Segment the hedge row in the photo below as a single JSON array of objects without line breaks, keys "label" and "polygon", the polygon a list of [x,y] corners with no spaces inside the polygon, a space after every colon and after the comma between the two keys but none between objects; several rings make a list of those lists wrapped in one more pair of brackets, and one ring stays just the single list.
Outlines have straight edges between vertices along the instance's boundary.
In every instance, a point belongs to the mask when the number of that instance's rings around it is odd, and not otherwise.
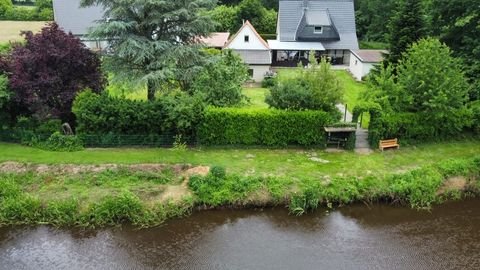
[{"label": "hedge row", "polygon": [[277,146],[296,145],[309,146],[314,145],[323,147],[326,144],[324,126],[334,123],[339,120],[339,115],[334,115],[320,111],[286,111],[267,109],[250,110],[234,108],[208,108],[205,113],[203,122],[198,133],[200,143],[207,145],[258,145]]},{"label": "hedge row", "polygon": [[37,8],[23,7],[16,6],[12,8],[5,11],[5,13],[0,16],[0,20],[23,21],[53,21],[53,9],[46,9],[38,10]]},{"label": "hedge row", "polygon": [[201,121],[204,109],[203,102],[199,98],[190,96],[186,94],[177,94],[163,97],[158,100],[153,102],[137,101],[120,98],[111,97],[106,94],[99,95],[95,94],[90,91],[84,91],[76,97],[72,110],[76,117],[76,122],[77,126],[76,131],[78,135],[107,135],[111,134],[132,135],[142,135],[181,134],[187,137],[195,135],[198,125]]},{"label": "hedge row", "polygon": [[478,120],[475,120],[475,114],[472,115],[472,111],[465,110],[452,113],[458,121],[445,121],[440,124],[431,122],[424,120],[427,118],[426,113],[396,113],[392,114],[386,113],[376,113],[371,118],[369,129],[369,142],[372,147],[376,147],[381,139],[386,139],[397,138],[405,142],[435,141],[464,136],[471,132],[479,134]]}]

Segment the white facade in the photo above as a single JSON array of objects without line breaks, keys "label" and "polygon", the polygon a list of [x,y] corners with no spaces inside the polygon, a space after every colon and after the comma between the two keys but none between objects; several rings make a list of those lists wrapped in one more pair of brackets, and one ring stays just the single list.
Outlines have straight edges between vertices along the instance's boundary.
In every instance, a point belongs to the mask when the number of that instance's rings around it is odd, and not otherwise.
[{"label": "white facade", "polygon": [[239,55],[248,66],[250,75],[252,80],[259,82],[263,80],[266,73],[270,70],[270,66],[272,62],[272,55],[268,43],[259,35],[251,24],[247,21],[241,28],[225,46],[225,49],[231,49]]},{"label": "white facade", "polygon": [[363,62],[358,56],[353,53],[350,54],[350,59],[349,70],[353,76],[356,80],[360,81],[366,76],[367,76],[377,63],[367,62]]},{"label": "white facade", "polygon": [[270,65],[249,65],[249,74],[251,75],[251,79],[256,82],[260,82],[263,81],[266,74],[271,68]]},{"label": "white facade", "polygon": [[266,47],[265,43],[261,38],[251,26],[249,22],[247,22],[227,45],[226,48],[236,50],[264,50],[269,51],[269,47]]}]

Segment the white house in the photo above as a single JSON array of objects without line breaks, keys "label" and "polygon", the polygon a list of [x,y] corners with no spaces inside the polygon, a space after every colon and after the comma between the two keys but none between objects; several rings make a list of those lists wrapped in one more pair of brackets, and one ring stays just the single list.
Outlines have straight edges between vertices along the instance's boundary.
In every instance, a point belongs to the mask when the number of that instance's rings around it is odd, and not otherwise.
[{"label": "white house", "polygon": [[268,44],[257,32],[250,22],[246,21],[240,29],[230,40],[224,47],[226,49],[230,49],[239,54],[244,61],[249,67],[249,73],[252,79],[256,81],[262,81],[265,75],[270,69],[272,58],[270,49]]},{"label": "white house", "polygon": [[387,52],[383,50],[352,50],[350,59],[349,70],[356,80],[361,81],[365,76],[369,74],[372,69],[383,60],[383,55]]}]

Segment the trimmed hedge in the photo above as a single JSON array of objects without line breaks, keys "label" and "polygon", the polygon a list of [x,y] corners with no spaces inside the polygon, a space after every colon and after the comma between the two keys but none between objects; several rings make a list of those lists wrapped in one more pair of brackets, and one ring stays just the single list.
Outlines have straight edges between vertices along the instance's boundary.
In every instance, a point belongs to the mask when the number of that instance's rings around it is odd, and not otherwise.
[{"label": "trimmed hedge", "polygon": [[81,137],[87,135],[138,135],[154,135],[171,134],[173,139],[173,135],[182,134],[186,139],[194,137],[198,126],[201,121],[203,115],[204,105],[200,97],[180,93],[167,96],[163,96],[154,102],[137,101],[111,97],[106,94],[99,95],[87,90],[78,95],[74,102],[72,110],[76,117],[76,131]]},{"label": "trimmed hedge", "polygon": [[321,111],[286,111],[267,109],[250,110],[235,108],[208,108],[205,113],[204,120],[199,130],[199,139],[200,143],[208,145],[256,145],[277,146],[296,145],[309,146],[313,145],[325,147],[326,139],[324,126],[334,123],[340,118],[339,114],[331,114]]}]

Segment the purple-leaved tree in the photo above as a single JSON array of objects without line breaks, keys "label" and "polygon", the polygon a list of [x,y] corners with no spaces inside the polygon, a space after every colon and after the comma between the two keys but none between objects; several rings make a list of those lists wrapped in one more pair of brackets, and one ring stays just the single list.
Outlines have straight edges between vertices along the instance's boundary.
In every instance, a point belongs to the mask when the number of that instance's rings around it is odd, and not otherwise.
[{"label": "purple-leaved tree", "polygon": [[12,99],[22,112],[35,116],[40,120],[50,118],[59,118],[64,121],[70,122],[75,119],[71,111],[73,101],[77,93],[86,88],[98,93],[103,90],[107,79],[101,70],[101,61],[98,55],[90,50],[76,37],[70,33],[66,33],[54,22],[42,29],[40,33],[24,32],[26,43],[15,45],[12,51],[0,60],[0,65],[9,78],[9,87],[12,93]]}]

